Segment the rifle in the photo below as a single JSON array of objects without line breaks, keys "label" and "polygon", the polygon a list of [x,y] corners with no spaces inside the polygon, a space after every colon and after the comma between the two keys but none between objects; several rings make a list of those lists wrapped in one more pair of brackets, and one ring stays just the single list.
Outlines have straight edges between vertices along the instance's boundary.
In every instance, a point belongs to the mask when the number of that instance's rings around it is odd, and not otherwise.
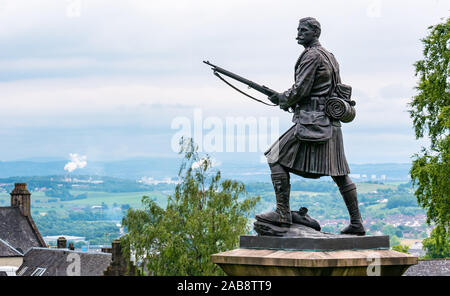
[{"label": "rifle", "polygon": [[271,106],[278,106],[276,105],[269,104],[253,97],[242,91],[224,79],[219,73],[229,77],[242,83],[253,89],[266,95],[269,97],[279,93],[263,85],[260,85],[254,82],[240,76],[222,68],[213,64],[208,61],[202,61],[207,65],[211,66],[214,74],[216,76],[228,85],[237,91],[251,98],[252,99],[264,104]]}]

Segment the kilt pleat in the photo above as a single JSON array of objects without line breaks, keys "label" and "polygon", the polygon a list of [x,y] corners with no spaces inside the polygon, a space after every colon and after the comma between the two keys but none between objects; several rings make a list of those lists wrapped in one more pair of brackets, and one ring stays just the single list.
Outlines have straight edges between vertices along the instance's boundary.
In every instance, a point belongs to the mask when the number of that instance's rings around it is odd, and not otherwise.
[{"label": "kilt pleat", "polygon": [[337,176],[348,175],[350,171],[345,155],[344,149],[342,132],[340,127],[332,126],[332,137],[327,142],[319,144],[308,142],[301,142],[294,136],[295,124],[281,136],[265,153],[269,163],[273,163],[277,162],[287,168],[292,172],[299,175],[310,178],[317,178],[321,176]]}]

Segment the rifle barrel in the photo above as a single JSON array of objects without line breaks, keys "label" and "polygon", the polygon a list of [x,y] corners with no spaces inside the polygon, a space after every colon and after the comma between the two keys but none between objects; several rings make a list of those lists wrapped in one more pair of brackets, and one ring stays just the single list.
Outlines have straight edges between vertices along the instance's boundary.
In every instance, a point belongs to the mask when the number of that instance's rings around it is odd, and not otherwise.
[{"label": "rifle barrel", "polygon": [[217,72],[229,77],[249,86],[250,87],[270,97],[276,93],[278,93],[277,92],[263,85],[260,85],[252,81],[233,73],[220,67],[210,63],[209,61],[202,61],[206,64],[212,67],[213,72]]}]

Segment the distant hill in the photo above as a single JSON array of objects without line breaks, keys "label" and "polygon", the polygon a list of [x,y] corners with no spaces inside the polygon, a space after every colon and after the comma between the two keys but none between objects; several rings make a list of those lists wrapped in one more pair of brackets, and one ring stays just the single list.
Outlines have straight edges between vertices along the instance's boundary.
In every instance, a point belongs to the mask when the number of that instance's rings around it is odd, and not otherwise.
[{"label": "distant hill", "polygon": [[102,176],[98,176],[94,178],[92,176],[82,175],[65,176],[61,175],[51,175],[47,176],[24,176],[16,177],[0,178],[0,191],[10,193],[14,187],[14,183],[21,182],[27,183],[28,189],[34,191],[42,191],[55,190],[58,198],[63,192],[69,190],[107,192],[111,193],[134,192],[143,192],[148,191],[173,189],[174,185],[162,184],[147,184],[134,180]]},{"label": "distant hill", "polygon": [[350,164],[351,172],[352,174],[367,175],[367,179],[371,179],[371,175],[375,175],[378,181],[384,174],[387,180],[396,181],[402,181],[410,179],[409,172],[411,165],[410,163],[384,163],[380,164]]},{"label": "distant hill", "polygon": [[[136,180],[144,176],[151,177],[176,177],[180,163],[180,159],[176,158],[156,158],[154,159],[139,159],[110,162],[89,162],[85,168],[75,170],[73,174],[80,175],[106,176]],[[16,176],[37,176],[60,175],[70,175],[64,168],[65,164],[69,161],[14,161],[0,162],[0,178],[4,178]]]},{"label": "distant hill", "polygon": [[[0,162],[0,178],[4,178],[20,176],[79,175],[105,176],[135,180],[145,177],[160,180],[166,178],[176,178],[181,161],[178,157],[168,158],[151,158],[104,162],[89,162],[85,168],[75,170],[72,174],[64,171],[64,167],[68,160],[33,160]],[[409,174],[410,164],[404,163],[386,163],[384,164],[350,164],[352,177],[356,181],[405,181],[409,180]],[[228,159],[225,161],[218,160],[217,169],[221,170],[223,177],[235,179],[247,182],[261,181],[262,182],[270,182],[270,175],[268,165],[251,160],[247,161]]]}]

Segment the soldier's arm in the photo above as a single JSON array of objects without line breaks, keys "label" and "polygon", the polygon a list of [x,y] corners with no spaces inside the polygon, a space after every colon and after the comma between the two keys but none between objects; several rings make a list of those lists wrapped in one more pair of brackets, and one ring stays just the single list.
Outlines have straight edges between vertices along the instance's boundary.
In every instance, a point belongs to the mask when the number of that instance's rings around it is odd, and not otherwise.
[{"label": "soldier's arm", "polygon": [[294,107],[298,103],[304,98],[309,96],[313,85],[316,72],[321,62],[320,54],[314,50],[310,50],[309,52],[305,53],[298,67],[296,75],[296,80],[293,86],[279,96],[279,100],[280,108],[285,109],[285,110],[290,107]]}]

